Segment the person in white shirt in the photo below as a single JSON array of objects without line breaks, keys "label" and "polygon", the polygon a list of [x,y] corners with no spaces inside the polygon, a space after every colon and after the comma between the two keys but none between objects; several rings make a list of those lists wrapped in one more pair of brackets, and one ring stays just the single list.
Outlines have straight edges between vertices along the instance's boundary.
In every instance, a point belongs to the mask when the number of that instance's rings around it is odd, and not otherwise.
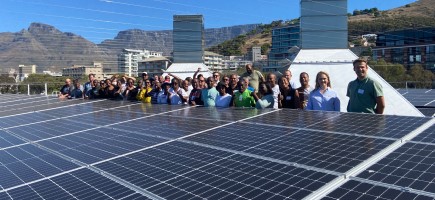
[{"label": "person in white shirt", "polygon": [[219,93],[219,94],[216,98],[215,102],[215,106],[218,107],[224,108],[229,107],[232,99],[232,97],[230,94],[226,93],[226,88],[224,83],[220,82],[217,86],[216,88]]},{"label": "person in white shirt", "polygon": [[279,87],[276,83],[276,75],[272,73],[269,73],[267,76],[267,82],[270,86],[272,90],[274,100],[273,107],[275,109],[279,109],[277,108],[282,107],[279,102],[280,102],[281,95]]}]

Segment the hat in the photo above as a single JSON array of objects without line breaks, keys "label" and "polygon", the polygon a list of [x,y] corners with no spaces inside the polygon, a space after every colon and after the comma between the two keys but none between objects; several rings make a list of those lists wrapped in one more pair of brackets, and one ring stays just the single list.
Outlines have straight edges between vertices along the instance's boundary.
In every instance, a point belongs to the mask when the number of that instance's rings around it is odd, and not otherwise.
[{"label": "hat", "polygon": [[147,72],[142,72],[142,75],[147,75]]}]

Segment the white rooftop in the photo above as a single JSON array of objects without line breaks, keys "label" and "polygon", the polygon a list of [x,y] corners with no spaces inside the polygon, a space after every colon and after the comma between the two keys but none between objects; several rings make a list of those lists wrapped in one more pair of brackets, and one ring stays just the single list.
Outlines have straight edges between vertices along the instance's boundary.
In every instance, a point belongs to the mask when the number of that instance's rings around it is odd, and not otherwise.
[{"label": "white rooftop", "polygon": [[193,75],[197,70],[199,68],[201,68],[201,71],[197,74],[203,74],[205,78],[212,76],[212,73],[206,65],[202,63],[173,63],[163,74],[163,76],[165,76],[169,73],[173,74],[177,76],[182,79],[184,79],[188,77],[192,77],[193,79]]},{"label": "white rooftop", "polygon": [[[354,53],[347,49],[315,49],[311,50],[300,50],[300,51],[293,62],[290,67],[292,74],[292,80],[299,83],[299,76],[301,72],[307,72],[310,77],[310,85],[314,88],[316,74],[320,71],[326,71],[330,76],[332,89],[337,92],[341,102],[341,111],[345,113],[349,99],[346,95],[347,86],[349,82],[356,79],[356,75],[353,69],[352,61],[358,58]],[[369,77],[377,81],[382,85],[386,104],[384,114],[410,116],[425,116],[407,100],[395,89],[373,70],[369,66],[369,71],[368,73]]]}]

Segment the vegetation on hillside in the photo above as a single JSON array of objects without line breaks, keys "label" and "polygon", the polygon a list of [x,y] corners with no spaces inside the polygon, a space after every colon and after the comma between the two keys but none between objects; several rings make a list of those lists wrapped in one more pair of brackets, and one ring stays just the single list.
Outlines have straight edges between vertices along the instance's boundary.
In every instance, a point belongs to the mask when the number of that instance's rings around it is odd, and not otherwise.
[{"label": "vegetation on hillside", "polygon": [[269,24],[263,24],[259,26],[255,29],[245,34],[240,35],[237,37],[226,41],[220,44],[211,47],[206,50],[217,53],[226,56],[232,55],[235,56],[240,56],[245,53],[247,48],[254,46],[261,46],[262,54],[267,54],[271,45],[271,39],[269,39],[267,43],[262,43],[258,40],[255,40],[248,44],[249,40],[254,38],[271,38],[273,29],[279,27],[287,26],[287,25],[299,23],[299,19],[295,19],[286,21],[280,20],[274,21]]},{"label": "vegetation on hillside", "polygon": [[359,9],[354,10],[352,14],[349,13],[348,16],[352,16],[363,15],[367,14],[375,16],[375,17],[380,16],[380,10],[379,12],[378,8],[375,7],[373,8],[361,10],[357,10]]},{"label": "vegetation on hillside", "polygon": [[[377,61],[369,61],[369,66],[394,87],[399,88],[409,87],[422,88],[432,88],[435,80],[435,74],[428,70],[426,70],[420,65],[414,65],[411,69],[407,71],[403,65],[395,63],[389,63],[382,59]],[[407,86],[404,84],[408,82]]]}]

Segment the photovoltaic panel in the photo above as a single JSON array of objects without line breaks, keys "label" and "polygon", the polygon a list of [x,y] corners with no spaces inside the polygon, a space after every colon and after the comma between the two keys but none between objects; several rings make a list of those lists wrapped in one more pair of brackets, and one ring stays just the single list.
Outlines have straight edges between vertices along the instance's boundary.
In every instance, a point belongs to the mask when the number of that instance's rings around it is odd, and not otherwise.
[{"label": "photovoltaic panel", "polygon": [[377,163],[370,167],[362,173],[357,176],[361,178],[398,186],[405,188],[410,188],[414,190],[429,192],[435,195],[435,154],[435,145],[430,145],[411,143],[407,143]]},{"label": "photovoltaic panel", "polygon": [[146,147],[166,141],[166,140],[155,137],[151,137],[143,135],[105,128],[96,129],[82,132],[39,142],[38,144],[67,156],[71,158],[87,164],[89,164],[114,157],[120,155]]},{"label": "photovoltaic panel", "polygon": [[[297,128],[305,128],[312,125],[317,123],[320,121],[325,120],[339,116],[342,113],[336,112],[317,112],[305,111],[289,109],[285,109],[276,112],[246,120],[245,122],[250,123],[256,123],[274,125]],[[323,130],[324,128],[320,129]]]},{"label": "photovoltaic panel", "polygon": [[0,194],[7,198],[8,195],[14,199],[120,199],[132,197],[142,199],[150,199],[122,185],[88,169],[81,169],[76,171],[36,182],[31,184],[6,191]]},{"label": "photovoltaic panel", "polygon": [[337,132],[379,137],[386,137],[398,139],[406,135],[430,120],[430,118],[384,115],[361,114],[353,113],[343,113],[335,117],[328,120],[324,120],[309,127],[312,129]]},{"label": "photovoltaic panel", "polygon": [[435,125],[432,125],[432,126],[416,136],[416,137],[413,138],[412,141],[416,141],[421,142],[431,143],[435,145]]},{"label": "photovoltaic panel", "polygon": [[390,188],[385,186],[381,186],[375,185],[369,183],[365,183],[353,180],[350,180],[345,184],[335,190],[322,199],[325,200],[350,199],[362,200],[365,199],[390,200],[406,200],[410,199],[417,200],[429,200],[434,198],[427,196],[419,194],[412,193],[408,191],[395,188]]},{"label": "photovoltaic panel", "polygon": [[337,176],[299,168],[250,157],[179,142],[174,142],[117,159],[94,166],[113,175],[136,185],[163,198],[170,199],[235,199],[240,198],[245,199],[300,199]]},{"label": "photovoltaic panel", "polygon": [[0,130],[0,149],[6,148],[12,146],[25,143],[26,142],[22,140],[2,130]]},{"label": "photovoltaic panel", "polygon": [[[362,173],[345,176],[349,169],[368,161],[395,141],[406,143],[400,149],[410,144],[428,145],[427,139],[433,136],[432,126],[410,141],[400,139],[432,119],[424,118],[294,110],[248,109],[217,109],[213,108],[146,104],[123,101],[99,100],[57,100],[43,106],[34,105],[31,112],[16,111],[20,115],[3,117],[7,121],[0,120],[0,161],[5,163],[0,165],[0,197],[33,198],[57,198],[93,199],[143,199],[145,194],[152,197],[175,199],[215,198],[224,199],[300,199],[321,191],[317,190],[330,184],[335,180],[354,181],[371,184],[422,196],[433,193],[410,187],[375,181],[373,177],[390,176],[381,173],[370,178],[359,177],[372,168],[364,168]],[[410,160],[400,157],[404,167],[411,163],[416,166],[425,166],[432,158],[425,150],[426,158],[421,162],[413,162],[425,153],[414,153]],[[116,188],[124,188],[131,192],[119,196],[107,192]],[[415,176],[414,172],[399,177],[403,181]],[[103,192],[102,185],[113,185],[110,190]],[[355,199],[370,197],[360,193]],[[433,176],[428,168],[425,173],[426,177]],[[426,179],[419,177],[415,179],[429,184]],[[388,152],[380,165],[392,154]],[[83,170],[91,172],[81,174],[76,172]],[[23,142],[15,136],[26,138]],[[417,139],[425,137],[425,142]],[[378,172],[371,169],[370,174]],[[99,191],[95,194],[88,191]],[[94,177],[89,180],[85,177]]]},{"label": "photovoltaic panel", "polygon": [[77,165],[32,145],[24,145],[22,146],[16,147],[0,151],[0,174],[2,175],[0,181],[0,186],[5,189],[21,184],[33,181],[65,171],[79,167]]}]

